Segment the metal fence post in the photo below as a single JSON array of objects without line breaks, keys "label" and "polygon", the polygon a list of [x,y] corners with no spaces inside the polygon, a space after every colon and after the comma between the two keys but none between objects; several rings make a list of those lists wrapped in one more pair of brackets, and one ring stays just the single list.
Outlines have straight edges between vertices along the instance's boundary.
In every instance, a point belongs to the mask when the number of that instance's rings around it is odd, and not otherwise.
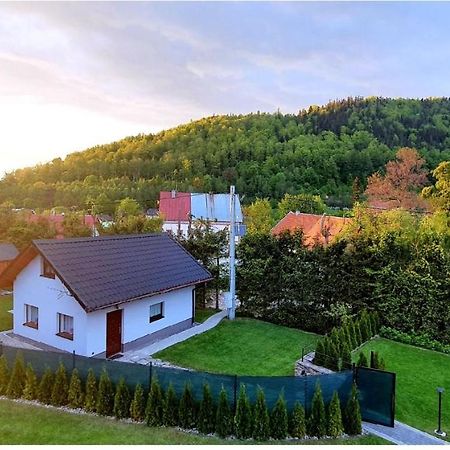
[{"label": "metal fence post", "polygon": [[238,378],[236,374],[234,377],[234,410],[236,413],[237,403],[237,380]]},{"label": "metal fence post", "polygon": [[149,379],[148,388],[150,389],[152,378],[152,361],[150,361],[149,366]]},{"label": "metal fence post", "polygon": [[75,350],[73,350],[72,355],[72,370],[76,369],[75,368],[76,361],[75,360]]}]

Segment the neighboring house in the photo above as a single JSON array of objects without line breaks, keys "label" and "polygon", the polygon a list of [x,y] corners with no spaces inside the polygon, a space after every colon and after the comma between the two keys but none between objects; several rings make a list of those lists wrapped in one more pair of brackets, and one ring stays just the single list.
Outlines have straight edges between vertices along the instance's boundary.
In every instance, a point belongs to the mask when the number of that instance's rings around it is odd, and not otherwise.
[{"label": "neighboring house", "polygon": [[[190,193],[173,191],[167,192],[168,191],[160,192],[159,207],[159,214],[164,218],[163,230],[172,232],[173,234],[187,236],[192,225],[195,220],[203,220],[209,222],[213,230],[219,231],[230,227],[230,194],[218,194]],[[235,219],[236,225],[236,236],[240,236],[244,234],[243,217],[240,202],[238,196],[236,196],[236,215]]]},{"label": "neighboring house", "polygon": [[[32,214],[27,217],[27,221],[30,223],[38,223],[39,221],[46,220],[50,224],[55,227],[57,233],[56,238],[60,239],[64,238],[64,220],[65,216],[63,212],[60,214],[52,214],[46,215]],[[99,217],[87,214],[80,217],[80,223],[84,224],[91,232],[92,236],[98,236],[99,234],[96,226],[99,222]]]},{"label": "neighboring house", "polygon": [[9,243],[4,243],[0,242],[0,273],[4,271],[16,257],[19,253],[17,249],[13,244]]},{"label": "neighboring house", "polygon": [[327,245],[332,242],[335,237],[343,230],[344,226],[351,222],[350,218],[322,215],[310,214],[302,213],[298,212],[290,212],[273,227],[272,234],[276,235],[286,231],[293,232],[297,230],[302,230],[304,237],[304,244],[311,247],[317,244]]},{"label": "neighboring house", "polygon": [[195,306],[195,287],[212,279],[211,274],[205,269],[179,244],[166,233],[116,236],[54,240],[37,240],[19,255],[0,277],[0,288],[13,286],[14,298],[14,333],[63,350],[85,356],[104,355],[111,357],[137,345],[150,343],[192,326]]}]

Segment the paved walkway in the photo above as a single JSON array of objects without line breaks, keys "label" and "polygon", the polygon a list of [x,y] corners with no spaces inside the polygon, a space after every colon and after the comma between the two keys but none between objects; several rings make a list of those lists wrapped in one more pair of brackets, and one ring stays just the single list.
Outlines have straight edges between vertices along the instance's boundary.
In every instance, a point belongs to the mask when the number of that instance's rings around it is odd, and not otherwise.
[{"label": "paved walkway", "polygon": [[115,359],[118,361],[138,363],[141,364],[147,364],[152,358],[150,356],[166,348],[188,339],[211,329],[220,323],[221,320],[227,316],[227,310],[221,311],[211,316],[204,322],[179,333],[151,344],[144,346],[141,348],[128,351],[120,358]]},{"label": "paved walkway", "polygon": [[26,349],[35,350],[41,350],[36,346],[34,346],[24,340],[18,338],[14,335],[12,330],[10,330],[6,331],[0,332],[0,342],[5,345],[11,347]]},{"label": "paved walkway", "polygon": [[395,428],[363,422],[363,429],[370,433],[383,438],[398,445],[450,445],[450,443],[410,426],[397,421],[395,421]]}]

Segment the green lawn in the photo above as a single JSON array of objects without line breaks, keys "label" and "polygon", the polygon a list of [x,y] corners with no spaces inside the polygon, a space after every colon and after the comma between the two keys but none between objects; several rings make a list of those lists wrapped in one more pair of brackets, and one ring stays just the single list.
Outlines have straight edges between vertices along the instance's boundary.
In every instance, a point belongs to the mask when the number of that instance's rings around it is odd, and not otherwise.
[{"label": "green lawn", "polygon": [[[242,444],[242,441],[232,440],[224,440],[214,437],[205,437],[180,431],[172,428],[150,428],[141,424],[119,422],[113,419],[106,418],[89,415],[80,415],[32,405],[19,404],[8,400],[0,400],[0,445],[23,444],[120,444],[124,445],[153,444],[198,444]],[[304,441],[299,443],[308,444],[384,444],[387,442],[374,436],[364,436],[359,438],[322,441]],[[278,443],[274,441],[270,443]]]},{"label": "green lawn", "polygon": [[378,350],[386,362],[386,370],[396,372],[397,376],[396,391],[396,419],[423,430],[432,433],[437,426],[437,398],[436,387],[444,387],[446,391],[443,397],[443,429],[449,433],[450,429],[450,356],[440,353],[411,346],[384,339],[376,339],[366,344],[363,348],[367,356],[369,356],[369,350]]},{"label": "green lawn", "polygon": [[264,376],[293,375],[294,371],[294,364],[301,356],[302,347],[312,347],[320,336],[317,335],[252,319],[238,318],[234,321],[223,320],[216,328],[161,351],[154,356],[181,366],[203,371],[227,374]]},{"label": "green lawn", "polygon": [[220,311],[213,308],[208,308],[202,309],[198,308],[195,312],[195,322],[200,323],[202,323],[210,317],[215,314],[219,312]]},{"label": "green lawn", "polygon": [[7,312],[13,308],[13,303],[11,294],[6,296],[0,296],[0,331],[10,330],[13,327],[12,314]]}]

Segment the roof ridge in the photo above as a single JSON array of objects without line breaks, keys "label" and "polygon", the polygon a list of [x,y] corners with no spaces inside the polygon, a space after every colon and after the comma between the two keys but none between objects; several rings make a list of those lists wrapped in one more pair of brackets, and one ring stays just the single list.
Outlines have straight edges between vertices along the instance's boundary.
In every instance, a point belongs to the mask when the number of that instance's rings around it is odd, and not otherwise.
[{"label": "roof ridge", "polygon": [[57,244],[79,242],[92,242],[106,240],[118,240],[133,239],[154,237],[168,234],[165,232],[157,232],[155,233],[136,234],[118,235],[107,235],[91,237],[78,237],[58,239],[37,239],[33,240],[33,243],[42,244],[46,243],[51,244],[55,243]]}]

